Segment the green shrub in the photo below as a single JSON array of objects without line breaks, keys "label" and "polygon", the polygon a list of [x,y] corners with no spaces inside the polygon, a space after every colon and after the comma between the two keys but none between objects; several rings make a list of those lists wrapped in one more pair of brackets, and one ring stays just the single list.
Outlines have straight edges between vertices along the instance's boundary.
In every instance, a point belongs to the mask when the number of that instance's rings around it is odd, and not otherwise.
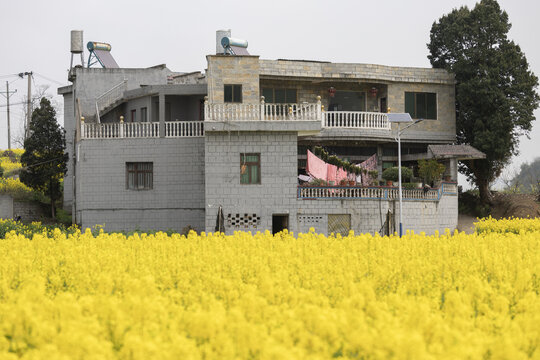
[{"label": "green shrub", "polygon": [[[397,182],[398,180],[399,182],[399,168],[397,167],[392,167],[385,169],[382,174],[382,177],[384,180]],[[410,180],[413,175],[413,173],[411,169],[407,167],[402,167],[401,170],[402,182],[406,182],[410,181]]]}]

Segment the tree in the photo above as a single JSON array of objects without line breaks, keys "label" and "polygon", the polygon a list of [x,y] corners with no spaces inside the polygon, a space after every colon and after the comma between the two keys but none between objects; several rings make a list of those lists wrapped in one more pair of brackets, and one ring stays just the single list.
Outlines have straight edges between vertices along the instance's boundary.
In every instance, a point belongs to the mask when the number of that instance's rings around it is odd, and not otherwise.
[{"label": "tree", "polygon": [[446,69],[456,75],[456,113],[457,143],[472,145],[486,154],[486,159],[461,162],[458,169],[470,180],[475,182],[479,190],[481,199],[485,203],[491,203],[492,199],[489,187],[512,157],[518,154],[519,136],[528,135],[535,119],[533,112],[538,107],[539,97],[535,90],[538,85],[538,79],[529,69],[529,65],[519,46],[506,37],[511,26],[506,12],[502,11],[496,0],[481,0],[471,11],[466,7],[461,7],[442,17],[432,25],[428,47],[430,53],[428,57],[433,67]]},{"label": "tree", "polygon": [[60,182],[66,172],[68,156],[64,151],[66,146],[65,139],[65,132],[58,124],[56,120],[56,113],[50,102],[47,98],[42,98],[39,107],[33,111],[31,122],[29,128],[30,135],[24,142],[24,147],[25,151],[21,158],[21,162],[24,170],[20,174],[20,180],[29,187],[42,192],[49,196],[51,203],[51,211],[52,217],[55,217],[55,201],[61,197]]},{"label": "tree", "polygon": [[530,193],[534,193],[539,191],[538,186],[540,182],[540,157],[535,159],[532,163],[525,163],[521,164],[520,171],[513,178],[510,183],[509,189],[517,189],[521,192]]}]

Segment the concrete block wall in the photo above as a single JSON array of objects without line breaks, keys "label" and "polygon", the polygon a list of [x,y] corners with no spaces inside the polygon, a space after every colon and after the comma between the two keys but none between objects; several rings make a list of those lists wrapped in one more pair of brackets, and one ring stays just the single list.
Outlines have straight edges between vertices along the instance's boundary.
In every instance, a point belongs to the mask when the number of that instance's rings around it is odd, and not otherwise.
[{"label": "concrete block wall", "polygon": [[207,55],[208,67],[207,73],[208,89],[208,99],[210,103],[224,103],[224,84],[238,84],[242,85],[242,102],[248,104],[257,104],[260,102],[259,83],[259,56],[243,56]]},{"label": "concrete block wall", "polygon": [[[204,230],[204,138],[155,138],[153,139],[118,139],[82,140],[78,151],[77,182],[77,220],[84,228],[91,227],[97,224],[104,225],[106,230],[132,230],[136,228],[143,230],[158,229],[173,229],[179,231],[189,225],[200,231]],[[130,190],[126,188],[126,162],[153,162],[153,190]]]},{"label": "concrete block wall", "polygon": [[[137,89],[140,85],[167,84],[167,75],[171,74],[170,70],[163,66],[145,69],[128,69],[124,68],[116,69],[92,68],[75,68],[75,78],[73,85],[60,88],[58,92],[64,96],[64,128],[66,131],[66,149],[69,154],[68,171],[64,179],[64,209],[70,213],[72,209],[73,188],[72,179],[73,171],[74,173],[72,158],[76,131],[78,119],[78,113],[76,99],[78,99],[81,110],[81,116],[84,116],[88,122],[94,118],[96,113],[95,102],[98,97],[125,79],[128,81],[128,89]],[[150,109],[148,115],[151,116]]]},{"label": "concrete block wall", "polygon": [[[236,230],[253,231],[272,229],[272,214],[290,214],[290,219],[295,216],[297,180],[297,132],[211,132],[207,131],[205,138],[205,159],[206,169],[205,173],[206,225],[206,231],[214,231],[219,206],[221,205],[226,219],[230,213],[233,218],[237,214],[243,218],[245,213],[249,216],[255,215],[260,218],[260,222],[245,228],[226,227],[226,232],[230,234]],[[240,184],[240,153],[260,153],[261,165],[261,184]]]},{"label": "concrete block wall", "polygon": [[13,199],[10,195],[0,194],[0,219],[12,219],[13,217]]},{"label": "concrete block wall", "polygon": [[[292,220],[292,225],[297,225],[295,230],[293,226],[291,230],[301,232],[307,232],[310,226],[303,220],[308,216],[320,218],[318,223],[312,225],[318,233],[328,234],[328,214],[351,214],[351,229],[358,233],[371,233],[380,232],[389,209],[394,215],[397,232],[399,228],[399,202],[394,200],[322,200],[297,200],[297,218]],[[416,233],[424,232],[428,234],[434,234],[436,230],[442,233],[446,229],[453,231],[457,226],[458,204],[457,195],[443,195],[439,202],[431,201],[403,201],[403,223],[404,231],[412,230]]]}]

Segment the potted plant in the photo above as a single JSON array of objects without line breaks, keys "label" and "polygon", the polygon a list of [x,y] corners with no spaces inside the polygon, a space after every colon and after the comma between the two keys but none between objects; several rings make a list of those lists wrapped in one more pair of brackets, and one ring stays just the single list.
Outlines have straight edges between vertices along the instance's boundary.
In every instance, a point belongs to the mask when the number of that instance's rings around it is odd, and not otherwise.
[{"label": "potted plant", "polygon": [[[394,182],[398,182],[399,180],[399,168],[397,167],[392,167],[385,169],[382,174],[382,178],[387,181],[388,186],[392,186],[393,181]],[[412,170],[407,167],[403,167],[402,166],[401,171],[402,182],[408,182],[412,176]]]},{"label": "potted plant", "polygon": [[445,166],[434,159],[427,160],[423,159],[418,161],[419,171],[419,176],[423,179],[424,183],[428,184],[433,187],[436,182],[440,181],[445,170]]}]

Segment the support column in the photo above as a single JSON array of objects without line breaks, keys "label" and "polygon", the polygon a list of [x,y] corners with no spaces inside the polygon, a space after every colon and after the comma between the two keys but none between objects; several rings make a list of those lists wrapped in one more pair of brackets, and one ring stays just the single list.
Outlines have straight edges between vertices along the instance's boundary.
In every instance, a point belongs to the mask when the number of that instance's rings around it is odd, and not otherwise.
[{"label": "support column", "polygon": [[377,144],[377,164],[378,180],[382,179],[383,165],[383,147],[381,144]]},{"label": "support column", "polygon": [[458,171],[457,160],[456,158],[452,158],[450,159],[449,160],[449,165],[450,169],[449,173],[452,181],[456,181],[457,182]]},{"label": "support column", "polygon": [[165,95],[163,94],[159,94],[159,136],[161,137],[165,137]]}]

